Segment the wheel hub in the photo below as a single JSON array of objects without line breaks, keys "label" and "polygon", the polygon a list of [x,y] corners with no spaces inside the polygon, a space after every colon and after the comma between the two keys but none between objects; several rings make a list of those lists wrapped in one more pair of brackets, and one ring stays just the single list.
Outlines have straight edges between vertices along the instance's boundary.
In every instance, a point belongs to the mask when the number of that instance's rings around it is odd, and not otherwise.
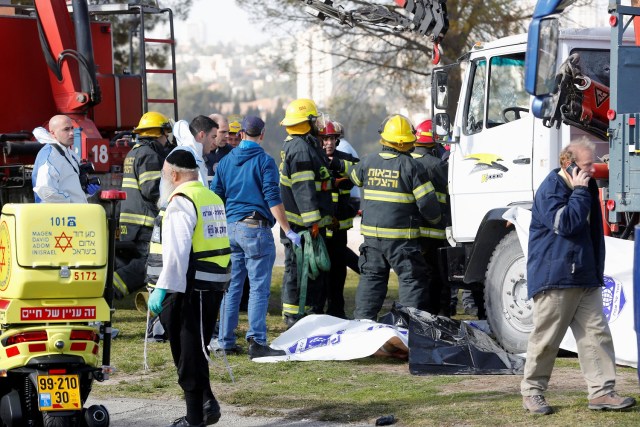
[{"label": "wheel hub", "polygon": [[511,326],[519,331],[529,333],[533,328],[533,302],[527,298],[527,281],[525,276],[526,268],[524,257],[514,261],[507,271],[503,288],[502,303],[503,301],[503,313],[504,317]]}]

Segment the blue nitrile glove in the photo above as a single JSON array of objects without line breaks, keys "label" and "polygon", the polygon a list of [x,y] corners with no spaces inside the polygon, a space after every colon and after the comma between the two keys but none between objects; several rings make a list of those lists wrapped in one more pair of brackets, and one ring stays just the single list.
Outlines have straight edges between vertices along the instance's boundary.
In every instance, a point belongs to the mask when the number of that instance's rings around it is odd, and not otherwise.
[{"label": "blue nitrile glove", "polygon": [[167,291],[166,289],[154,289],[151,293],[148,302],[148,307],[151,312],[156,315],[160,314],[163,308],[162,303],[166,295]]},{"label": "blue nitrile glove", "polygon": [[293,242],[293,244],[299,247],[301,246],[301,238],[297,233],[290,229],[286,234],[286,237]]},{"label": "blue nitrile glove", "polygon": [[100,184],[88,184],[87,187],[87,194],[89,194],[89,196],[92,196],[96,194],[101,188]]}]

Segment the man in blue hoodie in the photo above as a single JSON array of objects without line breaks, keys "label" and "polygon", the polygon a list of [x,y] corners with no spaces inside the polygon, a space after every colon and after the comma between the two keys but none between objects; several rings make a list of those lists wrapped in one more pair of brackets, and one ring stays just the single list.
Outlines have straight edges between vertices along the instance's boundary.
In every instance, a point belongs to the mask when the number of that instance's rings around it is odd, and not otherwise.
[{"label": "man in blue hoodie", "polygon": [[250,283],[248,314],[249,327],[245,337],[249,343],[248,354],[251,359],[259,357],[285,355],[284,351],[273,349],[267,345],[266,320],[273,266],[276,254],[275,244],[271,229],[277,220],[289,239],[296,244],[300,245],[300,236],[293,231],[288,223],[280,194],[278,169],[273,158],[268,155],[260,145],[264,138],[264,123],[259,117],[247,116],[242,123],[242,140],[239,145],[220,161],[210,187],[225,203],[231,251],[232,273],[230,285],[223,301],[220,317],[220,331],[218,340],[221,348],[226,351],[236,349],[235,329],[238,323],[238,313],[245,279],[248,275]]}]

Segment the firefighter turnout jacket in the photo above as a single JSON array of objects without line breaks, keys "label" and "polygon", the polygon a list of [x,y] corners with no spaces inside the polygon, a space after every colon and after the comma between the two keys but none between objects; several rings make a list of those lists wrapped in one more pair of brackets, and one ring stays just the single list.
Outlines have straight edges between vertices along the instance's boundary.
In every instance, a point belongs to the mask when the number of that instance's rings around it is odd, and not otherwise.
[{"label": "firefighter turnout jacket", "polygon": [[155,287],[160,273],[162,269],[162,240],[161,236],[162,224],[162,220],[167,206],[162,207],[160,210],[158,215],[154,220],[154,225],[149,246],[149,251],[146,264],[146,283],[148,287]]},{"label": "firefighter turnout jacket", "polygon": [[366,237],[372,237],[382,239],[417,239],[421,236],[420,228],[425,220],[430,224],[438,224],[441,219],[441,213],[435,189],[429,179],[426,170],[407,153],[399,151],[393,148],[384,146],[379,153],[367,156],[353,167],[350,177],[354,184],[363,187],[361,234]]},{"label": "firefighter turnout jacket", "polygon": [[132,241],[136,240],[141,227],[152,228],[154,220],[158,213],[157,203],[159,196],[159,186],[162,168],[166,155],[165,148],[158,142],[152,139],[141,139],[127,155],[124,161],[124,170],[122,188],[126,193],[126,200],[121,201],[119,222],[120,226],[120,241]]},{"label": "firefighter turnout jacket", "polygon": [[435,190],[441,210],[442,216],[440,223],[432,224],[426,223],[421,226],[421,237],[445,240],[445,228],[449,225],[450,209],[447,182],[448,164],[439,158],[436,149],[423,146],[416,146],[414,152],[411,154],[414,159],[424,167]]},{"label": "firefighter turnout jacket", "polygon": [[338,168],[333,168],[330,172],[332,176],[332,188],[331,192],[333,205],[332,214],[334,219],[332,228],[327,231],[327,237],[331,237],[333,229],[347,230],[353,227],[353,219],[357,214],[357,208],[350,203],[351,195],[351,189],[355,186],[349,179],[349,175],[355,165],[359,160],[350,154],[336,150],[333,154],[332,164],[338,163]]},{"label": "firefighter turnout jacket", "polygon": [[320,228],[331,224],[331,177],[327,165],[327,160],[318,143],[317,139],[309,134],[304,135],[291,135],[286,138],[281,153],[280,178],[280,188],[287,219],[290,224],[295,231],[310,227],[316,222]]}]

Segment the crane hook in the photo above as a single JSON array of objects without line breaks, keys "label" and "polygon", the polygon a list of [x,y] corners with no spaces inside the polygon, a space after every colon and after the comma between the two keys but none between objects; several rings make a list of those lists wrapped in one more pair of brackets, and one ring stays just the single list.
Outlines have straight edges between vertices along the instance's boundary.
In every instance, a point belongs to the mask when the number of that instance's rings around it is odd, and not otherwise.
[{"label": "crane hook", "polygon": [[439,44],[438,43],[434,43],[433,46],[432,64],[437,65],[440,63],[441,55],[442,52]]}]

